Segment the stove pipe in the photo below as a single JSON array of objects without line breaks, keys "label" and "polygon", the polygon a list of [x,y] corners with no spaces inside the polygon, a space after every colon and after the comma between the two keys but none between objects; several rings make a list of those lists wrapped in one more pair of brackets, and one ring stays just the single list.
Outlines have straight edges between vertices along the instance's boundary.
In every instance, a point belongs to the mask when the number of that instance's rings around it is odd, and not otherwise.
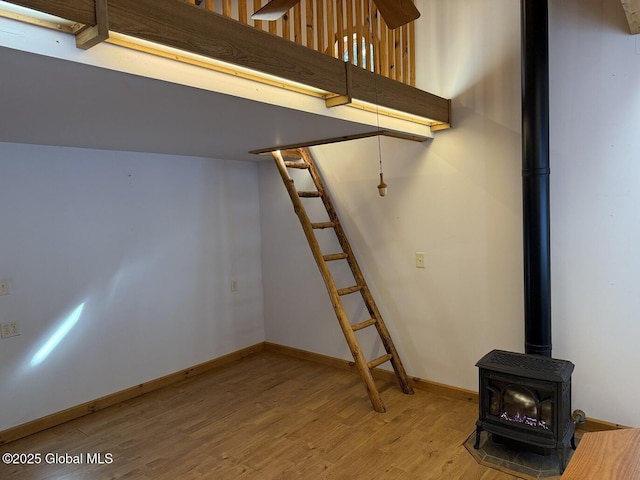
[{"label": "stove pipe", "polygon": [[551,309],[550,264],[549,149],[548,12],[548,0],[521,0],[522,108],[522,148],[523,212],[525,347],[525,353],[551,357]]}]

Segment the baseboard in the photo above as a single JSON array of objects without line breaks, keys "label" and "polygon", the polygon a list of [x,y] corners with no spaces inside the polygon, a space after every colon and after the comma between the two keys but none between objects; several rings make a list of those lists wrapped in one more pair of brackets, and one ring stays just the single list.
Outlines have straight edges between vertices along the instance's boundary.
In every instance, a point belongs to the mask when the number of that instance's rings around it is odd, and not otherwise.
[{"label": "baseboard", "polygon": [[586,423],[578,424],[576,428],[581,431],[586,433],[589,432],[595,432],[611,430],[624,429],[633,428],[619,424],[591,418],[586,418]]},{"label": "baseboard", "polygon": [[355,370],[355,366],[354,362],[308,351],[295,348],[283,345],[265,342],[264,347],[266,351],[272,352],[318,363],[336,368],[347,370]]},{"label": "baseboard", "polygon": [[[189,378],[227,365],[247,357],[266,351],[289,356],[341,369],[357,372],[354,362],[278,344],[263,342],[177,372],[120,391],[11,428],[0,432],[0,445],[2,445],[95,412]],[[410,377],[413,388],[455,399],[478,404],[478,393],[473,391],[434,382],[416,377]],[[592,432],[616,429],[630,428],[625,426],[595,419],[587,418],[585,423],[578,425],[578,429],[585,432]],[[392,381],[396,378],[393,372],[376,368],[373,372],[374,377]]]},{"label": "baseboard", "polygon": [[[265,350],[315,362],[342,369],[352,370],[357,373],[354,362],[281,345],[265,342]],[[478,393],[473,391],[463,389],[446,385],[415,377],[410,377],[410,382],[414,388],[440,395],[461,400],[478,403]],[[372,375],[376,378],[392,381],[395,381],[395,374],[391,371],[376,368],[372,370]]]},{"label": "baseboard", "polygon": [[[352,370],[357,374],[354,362],[281,345],[265,342],[265,350],[319,363],[338,368]],[[412,386],[416,389],[459,400],[467,401],[478,405],[479,397],[477,391],[468,390],[423,379],[418,377],[410,377]],[[577,424],[577,429],[584,432],[592,432],[619,429],[624,429],[629,427],[622,425],[591,418],[587,418],[584,424]],[[391,371],[384,370],[377,368],[372,371],[374,377],[392,381],[395,380],[395,374]]]},{"label": "baseboard", "polygon": [[264,343],[260,343],[197,365],[105,396],[49,415],[11,428],[0,432],[0,445],[8,443],[27,436],[109,407],[183,380],[227,365],[244,358],[263,352],[265,348]]}]

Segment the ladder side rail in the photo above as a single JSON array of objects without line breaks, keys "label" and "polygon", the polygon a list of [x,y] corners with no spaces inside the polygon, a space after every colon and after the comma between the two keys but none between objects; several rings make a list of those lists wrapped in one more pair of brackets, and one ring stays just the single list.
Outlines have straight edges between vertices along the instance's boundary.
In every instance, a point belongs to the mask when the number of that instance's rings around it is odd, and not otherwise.
[{"label": "ladder side rail", "polygon": [[[364,277],[355,259],[355,256],[339,219],[337,212],[334,207],[324,185],[323,181],[316,166],[312,156],[307,148],[300,149],[303,159],[309,166],[309,172],[318,191],[322,193],[322,199],[331,222],[335,224],[334,230],[339,243],[342,249],[347,255],[347,260],[355,280],[358,285],[366,285]],[[375,311],[369,311],[371,316],[375,317]]]},{"label": "ladder side rail", "polygon": [[322,276],[334,310],[361,377],[375,411],[384,413],[386,410],[376,386],[370,370],[367,365],[367,361],[359,345],[358,341],[344,310],[333,279],[325,261],[312,227],[310,220],[294,186],[294,182],[289,176],[281,152],[277,151],[272,154],[275,160],[281,177],[286,187],[294,207],[295,212],[299,219],[306,237],[311,248],[314,258]]},{"label": "ladder side rail", "polygon": [[336,211],[326,191],[324,184],[311,154],[307,148],[300,149],[304,161],[310,165],[309,171],[318,190],[323,193],[322,198],[331,221],[335,223],[335,231],[339,242],[343,250],[347,255],[347,261],[357,284],[363,286],[361,293],[370,315],[378,321],[375,324],[384,347],[387,353],[392,355],[391,362],[399,384],[403,392],[407,394],[414,394],[413,389],[408,380],[408,377],[385,323],[373,297],[370,292],[361,270],[342,226]]}]

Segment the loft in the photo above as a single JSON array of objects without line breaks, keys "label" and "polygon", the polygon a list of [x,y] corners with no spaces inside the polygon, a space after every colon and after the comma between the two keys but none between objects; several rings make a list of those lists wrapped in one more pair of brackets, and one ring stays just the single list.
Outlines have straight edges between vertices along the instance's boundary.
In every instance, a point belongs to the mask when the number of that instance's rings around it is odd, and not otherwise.
[{"label": "loft", "polygon": [[[394,118],[419,127],[415,129],[375,127],[371,119],[368,128],[342,132],[332,138],[301,138],[285,143],[258,145],[266,151],[273,147],[285,148],[380,134],[422,141],[432,136],[431,132],[450,127],[450,100],[421,90],[389,75],[395,69],[381,60],[386,57],[391,63],[404,65],[408,61],[379,47],[375,62],[381,73],[375,73],[350,62],[310,48],[296,41],[301,37],[296,35],[298,21],[292,18],[292,40],[287,40],[265,30],[275,28],[263,26],[264,30],[183,0],[130,2],[122,0],[77,0],[59,1],[24,0],[6,2],[55,16],[72,22],[77,45],[86,49],[103,41],[122,46],[225,72],[234,76],[315,97],[327,111],[346,106],[380,117]],[[363,34],[360,28],[344,29],[345,37]],[[412,38],[411,29],[407,28],[397,36]],[[416,80],[412,73],[404,78],[409,84]],[[385,33],[386,39],[389,46],[390,34]]]}]

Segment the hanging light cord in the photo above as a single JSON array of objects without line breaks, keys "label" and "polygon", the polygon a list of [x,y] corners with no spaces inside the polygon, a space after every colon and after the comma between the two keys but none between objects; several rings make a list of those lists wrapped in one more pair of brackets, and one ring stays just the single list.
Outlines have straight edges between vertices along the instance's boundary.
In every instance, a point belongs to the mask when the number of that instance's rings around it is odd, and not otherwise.
[{"label": "hanging light cord", "polygon": [[378,143],[379,163],[379,173],[382,174],[382,163],[381,140],[381,133],[379,113],[378,96],[376,81],[374,76],[374,87],[376,90],[375,96],[376,100],[376,109],[377,129],[378,133],[377,138]]},{"label": "hanging light cord", "polygon": [[[373,65],[374,81],[375,98],[376,108],[376,119],[377,123],[378,139],[379,167],[379,173],[382,174],[382,162],[380,126],[380,119],[379,108],[378,93],[376,72],[375,63],[375,57],[376,51],[372,58]],[[373,26],[373,4],[372,0],[369,0],[369,17],[370,29],[371,41],[370,45],[372,50],[375,44],[375,40]]]},{"label": "hanging light cord", "polygon": [[[377,133],[379,161],[379,172],[380,182],[377,187],[379,195],[384,198],[387,192],[387,186],[383,178],[382,154],[381,147],[381,135],[380,120],[378,94],[377,81],[375,62],[375,54],[378,52],[374,52],[371,58],[374,76],[375,101],[376,109]],[[369,0],[369,13],[370,33],[371,37],[370,42],[370,50],[374,48],[375,40],[373,26],[373,5],[372,0]]]}]

